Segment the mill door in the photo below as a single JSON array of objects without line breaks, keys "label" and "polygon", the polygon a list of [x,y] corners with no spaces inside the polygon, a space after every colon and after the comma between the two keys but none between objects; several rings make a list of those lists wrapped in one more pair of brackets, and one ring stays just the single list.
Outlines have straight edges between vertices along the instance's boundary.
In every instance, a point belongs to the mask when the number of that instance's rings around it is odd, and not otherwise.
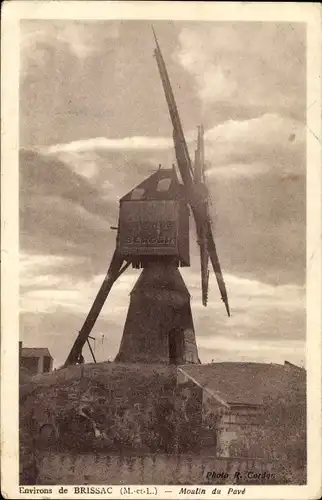
[{"label": "mill door", "polygon": [[177,365],[184,363],[184,359],[183,355],[184,351],[184,341],[183,330],[180,328],[172,328],[169,333],[169,363]]}]

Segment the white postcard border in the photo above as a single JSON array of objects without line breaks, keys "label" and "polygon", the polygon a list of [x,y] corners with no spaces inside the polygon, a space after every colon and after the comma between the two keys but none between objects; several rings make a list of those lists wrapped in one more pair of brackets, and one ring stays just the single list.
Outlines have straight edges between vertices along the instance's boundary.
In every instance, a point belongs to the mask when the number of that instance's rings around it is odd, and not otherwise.
[{"label": "white postcard border", "polygon": [[[2,176],[2,264],[1,329],[2,333],[1,354],[1,442],[2,446],[1,461],[1,489],[5,498],[86,498],[86,496],[73,493],[73,486],[47,486],[54,490],[52,494],[19,493],[18,454],[18,370],[19,310],[19,254],[18,250],[19,198],[18,182],[19,68],[19,19],[25,19],[147,19],[242,21],[253,20],[307,22],[307,228],[307,365],[308,387],[308,484],[304,486],[246,486],[245,498],[268,499],[272,498],[295,499],[317,498],[321,492],[321,328],[321,215],[322,211],[321,176],[321,9],[319,4],[305,3],[217,2],[101,2],[63,1],[59,2],[35,1],[14,1],[3,4],[2,15]],[[181,486],[158,486],[157,498],[176,498]],[[113,495],[109,498],[131,498],[120,494],[120,486],[113,485]],[[202,497],[212,498],[211,491],[216,485],[201,485],[208,493]],[[221,497],[230,498],[234,495],[227,495],[229,486],[223,485]],[[187,495],[179,494],[180,498],[199,498],[199,495]],[[61,487],[68,489],[68,495],[57,493]],[[109,496],[91,494],[96,498],[105,498]],[[149,498],[142,492],[138,498]],[[171,494],[164,491],[172,489]],[[36,486],[40,489],[46,486]]]}]

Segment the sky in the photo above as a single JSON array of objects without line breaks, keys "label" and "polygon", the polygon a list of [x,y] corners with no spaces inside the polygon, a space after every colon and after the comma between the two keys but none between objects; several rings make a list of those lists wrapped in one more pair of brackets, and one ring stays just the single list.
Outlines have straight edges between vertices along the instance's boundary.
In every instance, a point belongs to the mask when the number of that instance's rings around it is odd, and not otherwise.
[{"label": "sky", "polygon": [[[205,129],[205,150],[212,219],[218,253],[227,288],[232,316],[227,318],[213,275],[211,279],[208,308],[202,306],[198,254],[193,223],[191,219],[191,267],[181,270],[190,293],[199,356],[202,362],[221,361],[292,362],[305,365],[305,193],[306,155],[305,132],[306,100],[306,36],[304,24],[244,22],[184,22],[154,21],[154,25],[169,73],[191,155],[196,145],[196,126],[202,122]],[[153,52],[154,44],[150,23],[145,21],[109,21],[23,20],[20,26],[20,330],[24,346],[48,346],[57,367],[63,363],[85,319],[107,270],[115,245],[115,233],[109,226],[118,224],[118,199],[158,168],[159,163],[169,168],[175,160],[172,139],[172,128]],[[92,333],[97,361],[112,360],[118,352],[129,301],[129,294],[140,273],[130,268],[114,285]],[[84,348],[85,360],[92,358]]]}]

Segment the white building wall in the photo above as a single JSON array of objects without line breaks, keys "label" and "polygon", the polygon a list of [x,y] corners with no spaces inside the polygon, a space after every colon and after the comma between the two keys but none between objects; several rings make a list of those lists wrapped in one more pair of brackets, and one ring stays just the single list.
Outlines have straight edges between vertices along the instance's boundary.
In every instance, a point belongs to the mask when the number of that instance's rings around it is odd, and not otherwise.
[{"label": "white building wall", "polygon": [[44,356],[40,356],[38,359],[38,368],[37,373],[43,373],[43,366],[44,360]]}]

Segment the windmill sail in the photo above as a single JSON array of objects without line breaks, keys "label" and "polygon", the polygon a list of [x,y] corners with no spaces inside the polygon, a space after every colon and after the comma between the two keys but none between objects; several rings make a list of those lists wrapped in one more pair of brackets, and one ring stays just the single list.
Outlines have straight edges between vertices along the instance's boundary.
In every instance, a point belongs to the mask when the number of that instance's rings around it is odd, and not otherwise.
[{"label": "windmill sail", "polygon": [[230,311],[227,293],[226,288],[221,269],[214,240],[211,226],[209,218],[207,224],[208,234],[207,238],[208,246],[208,251],[213,268],[217,281],[219,289],[221,293],[221,297],[225,305],[228,316],[230,316]]},{"label": "windmill sail", "polygon": [[193,170],[190,158],[181,123],[173,92],[167,71],[154,29],[152,28],[156,44],[156,48],[154,51],[166,98],[171,119],[173,126],[173,136],[175,149],[178,165],[182,179],[186,187],[190,191],[192,188],[192,180]]},{"label": "windmill sail", "polygon": [[[178,165],[182,179],[186,189],[188,200],[192,210],[196,225],[197,233],[200,247],[201,238],[198,237],[202,234],[206,241],[210,258],[216,277],[221,296],[226,308],[227,314],[230,316],[227,293],[220,266],[212,231],[209,215],[205,209],[206,205],[200,191],[196,187],[193,176],[193,170],[177,107],[167,70],[165,64],[157,38],[153,28],[152,28],[156,44],[156,48],[154,51],[166,99],[173,128],[173,134],[174,144]],[[207,292],[207,287],[205,285],[205,291]],[[202,298],[206,298],[207,293]],[[204,248],[202,251],[205,254]]]},{"label": "windmill sail", "polygon": [[197,191],[200,193],[200,197],[203,201],[204,205],[203,210],[207,213],[203,224],[199,227],[197,236],[200,254],[201,273],[202,295],[202,302],[205,307],[207,305],[209,284],[209,269],[208,271],[209,258],[207,240],[207,225],[205,224],[208,214],[208,195],[205,183],[204,147],[203,126],[199,126],[198,131],[197,148],[195,152],[194,175],[194,180]]},{"label": "windmill sail", "polygon": [[196,183],[201,183],[205,184],[205,180],[204,149],[204,130],[202,125],[201,124],[198,128],[197,144],[197,148],[195,152],[194,177]]}]

